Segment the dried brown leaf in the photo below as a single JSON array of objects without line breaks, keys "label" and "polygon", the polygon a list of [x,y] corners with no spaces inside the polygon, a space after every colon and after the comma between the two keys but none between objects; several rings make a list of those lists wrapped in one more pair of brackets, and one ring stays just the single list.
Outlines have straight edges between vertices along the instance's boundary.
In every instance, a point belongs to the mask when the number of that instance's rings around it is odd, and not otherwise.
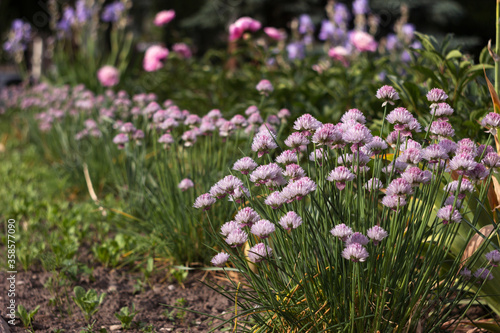
[{"label": "dried brown leaf", "polygon": [[[477,234],[475,234],[470,240],[465,249],[462,258],[462,263],[464,262],[474,254],[484,241],[484,239],[481,235]],[[489,237],[492,232],[495,228],[494,225],[488,225],[483,227],[478,231],[486,237]]]}]

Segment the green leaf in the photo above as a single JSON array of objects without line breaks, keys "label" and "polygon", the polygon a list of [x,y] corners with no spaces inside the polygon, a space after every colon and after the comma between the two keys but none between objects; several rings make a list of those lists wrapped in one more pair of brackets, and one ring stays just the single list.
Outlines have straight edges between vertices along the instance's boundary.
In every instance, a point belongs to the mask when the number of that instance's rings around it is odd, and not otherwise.
[{"label": "green leaf", "polygon": [[459,58],[463,56],[461,52],[458,50],[454,50],[450,51],[446,56],[446,59]]},{"label": "green leaf", "polygon": [[74,289],[74,291],[76,299],[80,300],[84,298],[86,293],[85,294],[85,290],[80,286],[76,286]]}]

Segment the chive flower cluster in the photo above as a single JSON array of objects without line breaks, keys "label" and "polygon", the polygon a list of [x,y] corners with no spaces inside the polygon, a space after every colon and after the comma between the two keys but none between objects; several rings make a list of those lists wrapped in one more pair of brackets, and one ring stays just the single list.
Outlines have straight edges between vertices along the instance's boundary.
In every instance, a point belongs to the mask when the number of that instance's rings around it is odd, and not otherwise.
[{"label": "chive flower cluster", "polygon": [[[454,132],[448,121],[454,110],[445,102],[447,96],[444,91],[434,88],[427,95],[433,119],[431,126],[424,129],[416,117],[404,107],[396,107],[389,112],[385,120],[391,125],[391,131],[386,137],[373,135],[367,126],[365,117],[359,109],[350,109],[342,117],[338,124],[322,123],[309,114],[302,115],[294,123],[292,133],[281,143],[273,131],[260,131],[255,134],[252,146],[256,159],[249,156],[237,160],[232,167],[244,178],[238,181],[235,176],[229,176],[216,183],[215,187],[229,177],[234,181],[229,191],[209,192],[214,200],[222,200],[226,195],[229,200],[245,203],[233,220],[223,225],[220,232],[229,248],[224,254],[224,264],[247,242],[252,245],[245,258],[254,263],[272,259],[278,255],[274,239],[276,233],[291,233],[304,224],[316,224],[314,215],[302,215],[313,202],[334,196],[344,196],[353,191],[367,194],[362,200],[375,200],[382,214],[400,214],[415,206],[416,196],[448,178],[444,177],[452,172],[460,177],[448,181],[441,188],[445,196],[435,212],[436,220],[432,223],[441,223],[444,227],[462,222],[463,202],[500,166],[500,158],[490,145],[479,145],[469,139],[453,141]],[[371,227],[355,226],[338,221],[329,232],[342,243],[341,257],[359,265],[369,258],[371,252],[381,246],[382,252],[389,233],[379,223]],[[393,105],[400,97],[392,87],[385,86],[376,95],[388,105]],[[493,266],[500,262],[499,251],[487,253],[487,262]],[[486,274],[484,269],[477,272],[476,277],[491,279],[491,274]],[[390,153],[389,148],[394,152],[392,160],[383,158]],[[241,190],[242,196],[234,196],[237,188]],[[419,141],[428,135],[432,141]],[[218,264],[221,253],[213,259]],[[269,162],[261,162],[266,154]],[[313,164],[315,168],[307,167],[307,163]],[[360,186],[364,192],[359,192]]]}]

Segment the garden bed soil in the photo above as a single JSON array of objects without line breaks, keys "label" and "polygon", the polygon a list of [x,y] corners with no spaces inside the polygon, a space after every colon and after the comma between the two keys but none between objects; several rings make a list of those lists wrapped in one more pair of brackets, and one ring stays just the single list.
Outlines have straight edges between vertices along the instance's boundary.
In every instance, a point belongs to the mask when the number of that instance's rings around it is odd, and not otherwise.
[{"label": "garden bed soil", "polygon": [[[39,305],[40,309],[34,318],[33,325],[36,332],[80,332],[86,325],[83,315],[72,299],[74,285],[80,285],[86,290],[93,288],[99,293],[106,292],[106,297],[95,317],[94,331],[98,332],[101,328],[116,332],[123,331],[120,327],[120,321],[114,316],[122,307],[135,305],[138,312],[134,319],[134,323],[128,332],[149,332],[144,327],[151,326],[155,328],[151,332],[208,332],[211,327],[215,327],[222,322],[209,317],[187,311],[183,314],[179,314],[179,310],[167,307],[163,304],[174,306],[185,300],[184,307],[188,309],[208,314],[212,316],[229,316],[233,303],[201,282],[224,278],[220,274],[197,271],[191,272],[182,286],[177,283],[165,281],[165,276],[158,275],[151,278],[141,291],[137,291],[137,279],[141,279],[142,275],[116,270],[101,268],[96,268],[92,275],[95,280],[91,282],[88,278],[82,280],[68,288],[68,294],[62,296],[63,312],[50,304],[50,300],[53,296],[45,286],[52,273],[40,271],[19,272],[16,277],[16,305],[20,304],[30,311]],[[3,291],[0,295],[0,315],[6,321],[10,320],[5,313],[7,300],[6,283],[1,283]],[[9,326],[10,332],[26,332],[20,320],[16,319],[15,326]],[[1,281],[6,281],[7,273],[0,272]],[[3,333],[1,323],[0,332]]]}]

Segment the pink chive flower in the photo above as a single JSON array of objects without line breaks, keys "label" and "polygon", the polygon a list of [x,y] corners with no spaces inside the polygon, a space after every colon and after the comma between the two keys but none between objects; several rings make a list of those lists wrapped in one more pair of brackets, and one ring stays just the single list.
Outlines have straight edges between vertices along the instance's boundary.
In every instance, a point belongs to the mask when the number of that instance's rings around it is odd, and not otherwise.
[{"label": "pink chive flower", "polygon": [[400,107],[396,108],[392,111],[386,116],[386,120],[390,123],[395,125],[394,129],[400,131],[406,129],[408,124],[414,119],[413,115],[405,108],[403,107]]},{"label": "pink chive flower", "polygon": [[360,244],[364,246],[368,244],[369,240],[366,236],[359,232],[355,232],[349,236],[345,242],[345,245],[348,246],[351,244],[356,243]]},{"label": "pink chive flower", "polygon": [[318,163],[320,165],[322,165],[322,162],[324,158],[328,155],[324,154],[326,152],[322,149],[324,148],[319,148],[310,153],[309,158],[310,161]]},{"label": "pink chive flower", "polygon": [[193,205],[194,208],[202,209],[205,210],[205,211],[210,209],[213,204],[215,204],[216,200],[216,199],[212,197],[209,193],[207,193],[200,195],[195,201],[195,203]]},{"label": "pink chive flower", "polygon": [[245,115],[249,116],[255,113],[259,113],[259,110],[257,106],[253,105],[249,106],[245,111]]},{"label": "pink chive flower", "polygon": [[484,255],[491,265],[492,264],[494,268],[495,267],[500,263],[500,251],[498,250],[494,250]]},{"label": "pink chive flower", "polygon": [[262,239],[268,238],[274,231],[275,233],[275,225],[271,222],[268,220],[263,219],[258,221],[251,226],[250,232],[255,235]]},{"label": "pink chive flower", "polygon": [[384,229],[377,225],[376,225],[369,229],[368,228],[367,234],[368,238],[370,238],[375,246],[379,244],[378,243],[387,237],[388,237],[388,233]]},{"label": "pink chive flower", "polygon": [[174,140],[170,133],[169,135],[167,132],[167,134],[163,134],[158,140],[159,143],[163,143],[164,144],[164,148],[167,148],[168,145],[173,143],[174,141]]},{"label": "pink chive flower", "polygon": [[179,126],[179,123],[173,118],[166,118],[160,125],[159,123],[159,128],[165,130],[169,131]]},{"label": "pink chive flower", "polygon": [[364,186],[365,189],[369,191],[373,190],[377,190],[383,188],[383,183],[377,178],[373,178],[367,181],[367,182]]},{"label": "pink chive flower", "polygon": [[329,49],[328,54],[329,57],[342,63],[344,67],[345,67],[349,66],[348,57],[350,53],[348,49],[343,46],[337,46]]},{"label": "pink chive flower", "polygon": [[119,73],[118,69],[112,66],[108,65],[107,65],[100,68],[97,73],[97,77],[101,85],[105,87],[111,87],[117,85],[119,82]]},{"label": "pink chive flower", "polygon": [[399,196],[403,196],[414,193],[413,192],[413,190],[410,184],[405,179],[401,178],[397,178],[397,179],[392,180],[388,187],[387,186],[386,194],[390,196],[394,195]]},{"label": "pink chive flower", "polygon": [[458,146],[456,143],[448,139],[443,139],[437,144],[445,150],[447,154],[454,154]]},{"label": "pink chive flower", "polygon": [[113,143],[117,144],[118,148],[118,149],[122,149],[126,146],[125,145],[129,140],[129,139],[128,135],[124,133],[119,133],[121,134],[116,135],[113,140]]},{"label": "pink chive flower", "polygon": [[462,153],[455,156],[450,160],[449,165],[450,170],[458,171],[456,172],[459,174],[463,174],[467,171],[473,170],[476,166],[477,162],[474,161],[474,157],[471,155],[466,153]]},{"label": "pink chive flower", "polygon": [[[462,179],[462,181],[460,184],[460,192],[458,196],[460,200],[461,199],[465,198],[465,192],[467,192],[471,193],[475,192],[475,189],[473,185],[470,181],[466,179]],[[447,185],[443,188],[445,192],[449,192],[453,194],[457,191],[459,182],[457,181],[453,181]]]},{"label": "pink chive flower", "polygon": [[263,185],[272,180],[278,179],[282,174],[284,170],[274,163],[270,163],[270,164],[258,166],[250,175],[250,181],[256,184],[256,186]]},{"label": "pink chive flower", "polygon": [[232,117],[230,121],[238,128],[245,127],[249,124],[248,123],[245,117],[241,115],[236,115]]},{"label": "pink chive flower", "polygon": [[360,244],[358,243],[353,243],[349,245],[342,251],[342,257],[343,257],[348,260],[350,260],[354,262],[365,262],[369,255],[368,251]]},{"label": "pink chive flower", "polygon": [[219,128],[219,136],[222,137],[228,137],[236,128],[236,126],[230,121],[225,121]]},{"label": "pink chive flower", "polygon": [[136,141],[136,143],[140,144],[140,142],[145,136],[144,132],[141,130],[137,130],[132,134],[131,138]]},{"label": "pink chive flower", "polygon": [[262,79],[256,86],[256,90],[260,92],[262,94],[267,96],[270,93],[274,90],[274,88],[270,81],[265,79]]},{"label": "pink chive flower", "polygon": [[[228,194],[233,195],[236,189],[239,188],[243,187],[243,182],[235,176],[229,175],[219,181],[214,185],[210,191],[211,195],[215,197],[220,198],[219,199],[224,197]],[[212,189],[214,189],[214,191],[212,194]]]},{"label": "pink chive flower", "polygon": [[497,153],[493,152],[489,153],[487,153],[484,157],[482,161],[482,163],[486,166],[490,168],[496,168],[500,167],[500,157]]},{"label": "pink chive flower", "polygon": [[430,129],[430,133],[432,133],[431,138],[440,140],[455,136],[455,132],[451,124],[446,121],[434,121],[431,125]]},{"label": "pink chive flower", "polygon": [[229,254],[222,252],[217,254],[211,259],[212,266],[213,265],[217,267],[224,267],[229,258],[230,257]]},{"label": "pink chive flower", "polygon": [[296,213],[294,211],[290,211],[287,213],[280,219],[279,223],[285,230],[289,230],[298,228],[303,222],[301,217]]},{"label": "pink chive flower", "polygon": [[226,237],[233,231],[241,229],[241,225],[234,221],[230,221],[225,223],[221,226],[220,234],[225,237]]},{"label": "pink chive flower", "polygon": [[500,114],[493,112],[491,112],[485,116],[481,122],[481,126],[485,127],[489,128],[488,134],[489,133],[490,133],[494,135],[496,134],[497,130],[500,126]]},{"label": "pink chive flower", "polygon": [[440,119],[441,120],[448,120],[447,116],[451,116],[454,112],[453,108],[448,104],[443,102],[444,103],[437,103],[437,105],[432,109],[431,110],[431,114],[434,114],[435,117]]},{"label": "pink chive flower", "polygon": [[343,134],[342,139],[346,142],[353,144],[353,149],[357,151],[358,146],[371,142],[373,137],[368,128],[364,125],[360,123],[356,123],[356,124],[347,130]]},{"label": "pink chive flower", "polygon": [[465,280],[470,280],[472,276],[472,275],[471,271],[467,268],[466,267],[464,268],[460,271],[460,275],[463,276]]},{"label": "pink chive flower", "polygon": [[284,142],[288,147],[293,148],[294,151],[296,151],[298,147],[299,147],[303,145],[308,145],[310,142],[306,136],[303,133],[299,132],[293,132],[293,133],[289,135],[287,139]]},{"label": "pink chive flower", "polygon": [[455,154],[458,155],[463,153],[466,154],[470,155],[474,158],[477,154],[477,147],[478,147],[475,142],[468,138],[467,138],[460,140],[457,144],[457,148]]},{"label": "pink chive flower", "polygon": [[280,208],[285,202],[285,199],[284,199],[279,191],[276,191],[268,195],[264,202],[267,205],[272,207],[270,208],[276,209]]},{"label": "pink chive flower", "polygon": [[336,187],[341,191],[345,188],[347,180],[348,181],[352,181],[355,177],[355,176],[350,170],[343,166],[340,166],[331,171],[326,179],[331,182],[335,182]]},{"label": "pink chive flower", "polygon": [[276,157],[276,162],[282,164],[286,165],[299,162],[297,160],[297,153],[291,150],[284,150],[280,155]]},{"label": "pink chive flower", "polygon": [[143,67],[145,71],[151,72],[156,71],[163,67],[165,59],[167,58],[169,53],[168,49],[158,45],[153,45],[146,50],[143,62]]},{"label": "pink chive flower", "polygon": [[394,105],[394,101],[400,99],[398,92],[391,86],[385,85],[383,86],[377,90],[376,97],[379,99],[384,100],[382,107],[386,106],[388,104]]},{"label": "pink chive flower", "polygon": [[471,170],[465,171],[465,174],[469,179],[472,183],[476,183],[476,184],[480,181],[485,179],[489,174],[490,173],[488,169],[483,165],[479,163],[477,163],[475,167]]},{"label": "pink chive flower", "polygon": [[419,186],[419,184],[425,184],[430,182],[432,178],[432,174],[430,171],[426,170],[424,171],[417,167],[410,167],[405,170],[401,176],[404,180],[406,180],[410,185],[414,187]]},{"label": "pink chive flower", "polygon": [[317,184],[308,177],[304,177],[292,183],[289,183],[282,191],[281,196],[286,202],[290,203],[296,200],[301,200],[305,196],[316,190]]},{"label": "pink chive flower", "polygon": [[273,27],[266,27],[262,30],[264,30],[264,33],[272,39],[279,41],[286,39],[286,32],[283,31],[275,28]]},{"label": "pink chive flower", "polygon": [[352,228],[351,228],[346,225],[342,223],[343,224],[336,225],[330,232],[333,236],[338,238],[345,242],[353,233],[353,232]]},{"label": "pink chive flower", "polygon": [[136,128],[135,127],[131,122],[127,122],[127,123],[122,124],[119,129],[122,133],[131,133],[135,132]]},{"label": "pink chive flower", "polygon": [[180,56],[181,58],[188,59],[192,57],[192,53],[188,45],[184,43],[177,43],[172,46],[172,50]]},{"label": "pink chive flower", "polygon": [[443,220],[443,224],[447,224],[451,222],[459,223],[462,219],[462,217],[460,213],[455,209],[453,209],[453,205],[447,205],[439,210],[436,215],[438,218]]},{"label": "pink chive flower", "polygon": [[225,240],[227,244],[231,246],[232,247],[237,247],[241,246],[248,241],[248,234],[242,230],[240,229],[236,229],[231,232],[228,235]]},{"label": "pink chive flower", "polygon": [[305,176],[305,172],[303,168],[296,164],[290,164],[286,166],[286,169],[283,173],[284,176],[288,177],[293,180],[297,180]]},{"label": "pink chive flower", "polygon": [[361,31],[355,31],[350,33],[349,39],[350,41],[358,51],[363,52],[367,51],[370,52],[375,52],[378,44],[377,43],[373,37],[373,36],[365,32]]},{"label": "pink chive flower", "polygon": [[462,207],[462,200],[459,198],[458,197],[455,203],[455,196],[453,195],[449,195],[447,199],[445,201],[443,206],[451,205],[455,204],[455,206],[458,210],[459,209]]},{"label": "pink chive flower", "polygon": [[175,18],[175,14],[176,15],[174,10],[165,10],[157,13],[154,20],[154,24],[157,26],[162,26],[167,24]]},{"label": "pink chive flower", "polygon": [[254,263],[258,263],[264,260],[272,255],[272,249],[268,246],[263,243],[259,243],[254,246],[248,250],[248,260]]},{"label": "pink chive flower", "polygon": [[246,199],[250,197],[250,193],[248,189],[246,187],[242,186],[240,187],[235,189],[233,194],[229,197],[228,201],[232,202],[233,201],[237,203],[243,203]]},{"label": "pink chive flower", "polygon": [[395,211],[397,211],[399,207],[406,205],[406,201],[405,197],[400,196],[396,195],[387,195],[383,197],[382,201],[382,205],[383,205]]},{"label": "pink chive flower", "polygon": [[387,143],[381,138],[377,136],[374,136],[371,141],[366,144],[362,147],[362,152],[369,156],[376,154],[380,154],[383,150],[387,149],[388,147]]},{"label": "pink chive flower", "polygon": [[192,130],[188,130],[182,134],[182,140],[184,141],[184,145],[185,147],[189,147],[193,146],[197,139],[197,134],[196,132]]},{"label": "pink chive flower", "polygon": [[252,171],[259,166],[258,165],[254,160],[249,157],[244,157],[235,162],[233,166],[233,170],[239,171],[243,174],[246,175],[251,171]]},{"label": "pink chive flower", "polygon": [[486,146],[481,144],[481,145],[478,146],[477,149],[476,157],[484,158],[487,154],[491,153],[495,153],[495,149],[491,146],[490,145]]},{"label": "pink chive flower", "polygon": [[402,152],[400,156],[398,156],[397,161],[410,164],[413,165],[417,165],[422,159],[422,153],[420,149],[416,148],[408,148]]},{"label": "pink chive flower", "polygon": [[252,227],[251,226],[255,223],[261,219],[258,213],[250,207],[246,207],[238,211],[238,212],[235,216],[235,222],[239,223],[241,227],[248,226]]},{"label": "pink chive flower", "polygon": [[281,119],[285,119],[290,117],[291,115],[290,111],[287,109],[282,109],[278,112],[277,116]]},{"label": "pink chive flower", "polygon": [[[345,124],[352,120],[356,122],[356,123],[365,124],[366,122],[366,118],[360,110],[356,109],[350,109],[346,113],[345,112],[341,118],[341,122]],[[353,123],[354,127],[355,123]]]},{"label": "pink chive flower", "polygon": [[248,119],[248,123],[251,124],[261,124],[263,123],[263,119],[258,110],[257,112],[253,112],[253,113],[249,115]]},{"label": "pink chive flower", "polygon": [[440,162],[438,161],[440,160],[444,160],[448,159],[448,155],[446,151],[441,145],[437,144],[432,144],[422,150],[422,158],[428,161],[432,164]]},{"label": "pink chive flower", "polygon": [[186,178],[182,180],[181,181],[178,185],[178,188],[182,190],[183,191],[185,191],[193,187],[194,187],[194,185],[193,181],[187,178]]},{"label": "pink chive flower", "polygon": [[492,273],[486,268],[478,268],[474,274],[474,278],[475,276],[478,280],[478,283],[482,283],[484,281],[488,280],[492,280],[494,277]]},{"label": "pink chive flower", "polygon": [[312,137],[311,141],[315,143],[315,144],[319,146],[324,145],[330,145],[342,139],[342,133],[332,124],[325,124],[317,129]]},{"label": "pink chive flower", "polygon": [[258,152],[258,157],[261,157],[265,154],[270,152],[270,150],[276,149],[278,146],[275,141],[275,138],[269,133],[260,132],[255,135],[255,136],[251,147],[253,151]]},{"label": "pink chive flower", "polygon": [[322,126],[322,123],[309,114],[304,114],[296,120],[294,124],[293,129],[304,132],[308,136],[313,134],[316,130]]},{"label": "pink chive flower", "polygon": [[441,89],[437,88],[433,88],[428,92],[426,96],[429,102],[432,102],[437,103],[445,101],[448,97],[448,95]]},{"label": "pink chive flower", "polygon": [[201,123],[201,119],[198,115],[192,114],[188,116],[187,116],[184,122],[184,125],[191,126],[195,126]]}]

